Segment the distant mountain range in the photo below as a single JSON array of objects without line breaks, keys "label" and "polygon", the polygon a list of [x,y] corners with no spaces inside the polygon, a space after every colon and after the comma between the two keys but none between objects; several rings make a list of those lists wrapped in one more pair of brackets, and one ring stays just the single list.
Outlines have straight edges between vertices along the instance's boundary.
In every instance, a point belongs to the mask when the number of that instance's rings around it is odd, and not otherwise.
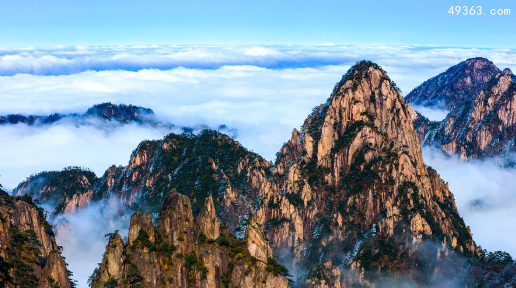
[{"label": "distant mountain range", "polygon": [[[36,127],[70,123],[76,126],[92,126],[100,128],[111,127],[115,128],[124,125],[128,124],[147,125],[155,128],[178,129],[173,132],[180,133],[188,133],[197,132],[206,129],[211,128],[201,123],[192,127],[186,126],[177,126],[172,123],[162,121],[157,118],[152,109],[138,106],[121,104],[114,104],[108,102],[94,105],[86,110],[84,114],[75,113],[67,114],[56,113],[44,116],[31,115],[11,114],[4,116],[0,116],[0,125],[8,125],[23,124]],[[237,136],[237,130],[223,124],[213,128],[229,135],[234,138]]]},{"label": "distant mountain range", "polygon": [[[516,284],[513,260],[505,252],[489,253],[476,245],[468,228],[457,210],[453,194],[437,172],[423,162],[420,142],[438,128],[408,106],[396,85],[378,65],[362,60],[349,69],[326,102],[316,107],[306,119],[300,131],[294,129],[290,140],[282,146],[273,165],[220,132],[206,129],[197,134],[167,135],[164,139],[141,142],[133,152],[127,166],[111,166],[100,178],[84,169],[74,167],[58,172],[45,172],[29,178],[18,186],[14,193],[31,195],[44,201],[59,201],[53,214],[72,213],[92,203],[116,196],[124,201],[126,207],[138,212],[132,216],[127,241],[116,232],[110,234],[103,260],[89,279],[94,287],[160,286],[179,287],[288,287],[289,267],[296,278],[297,287],[381,287],[387,281],[409,281],[423,287],[436,285],[436,279],[453,283],[452,287],[491,287]],[[508,74],[498,74],[489,81],[490,92],[487,103],[513,94]],[[415,130],[413,122],[420,124]]]},{"label": "distant mountain range", "polygon": [[29,125],[48,125],[65,119],[81,123],[88,120],[100,120],[108,122],[117,122],[122,124],[129,123],[133,123],[159,125],[164,125],[156,120],[153,110],[146,108],[137,106],[121,104],[117,105],[110,103],[102,103],[90,107],[85,114],[61,114],[57,113],[45,116],[12,114],[5,116],[0,116],[0,125],[13,124],[17,124],[21,123]]},{"label": "distant mountain range", "polygon": [[[514,158],[513,154],[516,150],[516,77],[510,69],[500,70],[485,58],[473,58],[460,63],[441,74],[430,79],[414,90],[406,97],[407,101],[412,100],[411,104],[431,104],[434,98],[447,103],[445,107],[453,109],[443,121],[431,121],[417,112],[413,112],[414,127],[422,146],[433,146],[438,147],[449,153],[460,155],[461,159],[475,158],[482,159],[497,157],[505,158],[505,164],[513,166]],[[447,78],[446,82],[441,80]],[[466,84],[470,85],[464,88]]]}]

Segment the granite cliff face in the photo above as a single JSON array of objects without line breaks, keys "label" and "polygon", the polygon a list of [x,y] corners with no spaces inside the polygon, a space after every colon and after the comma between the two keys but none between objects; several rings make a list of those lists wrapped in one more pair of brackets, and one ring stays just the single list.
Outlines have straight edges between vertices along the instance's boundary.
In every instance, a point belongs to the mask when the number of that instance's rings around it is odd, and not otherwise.
[{"label": "granite cliff face", "polygon": [[35,205],[30,197],[12,197],[0,189],[0,287],[60,287],[64,288],[75,287],[75,283],[70,281],[66,264],[60,253],[60,249],[54,238],[51,225],[45,219],[43,210]]},{"label": "granite cliff face", "polygon": [[436,106],[440,108],[451,110],[459,106],[466,101],[474,100],[486,84],[490,81],[492,77],[501,72],[492,62],[484,58],[471,58],[456,65],[450,68],[446,71],[426,81],[422,84],[414,89],[407,95],[405,99],[407,103],[415,105],[428,106]]},{"label": "granite cliff face", "polygon": [[111,234],[102,262],[91,277],[92,287],[239,287],[243,288],[260,287],[289,287],[289,281],[282,275],[286,275],[285,268],[275,262],[271,250],[255,222],[251,222],[245,240],[239,240],[231,236],[231,232],[216,217],[212,196],[207,197],[203,208],[195,220],[193,216],[190,199],[174,190],[164,201],[157,227],[152,223],[149,212],[137,212],[132,216],[128,239],[124,242],[118,234]]},{"label": "granite cliff face", "polygon": [[272,172],[273,176],[263,195],[263,204],[258,211],[259,222],[264,226],[275,253],[286,249],[292,256],[292,265],[314,272],[308,274],[308,283],[323,287],[346,287],[350,280],[340,272],[342,267],[360,271],[380,271],[384,269],[400,274],[412,269],[417,257],[412,245],[431,239],[442,243],[442,247],[448,247],[467,255],[474,255],[477,250],[468,228],[458,214],[452,194],[436,172],[424,165],[418,138],[414,130],[409,109],[400,93],[384,71],[375,64],[363,61],[352,67],[337,86],[327,102],[317,107],[304,123],[300,132],[294,130],[291,140],[281,149]]},{"label": "granite cliff face", "polygon": [[497,156],[505,156],[510,158],[510,154],[515,151],[516,131],[516,89],[515,76],[507,69],[502,73],[497,74],[487,85],[477,98],[462,105],[451,111],[447,117],[441,122],[437,128],[430,131],[423,144],[436,146],[450,153],[460,154],[461,159],[476,158],[482,159]]}]

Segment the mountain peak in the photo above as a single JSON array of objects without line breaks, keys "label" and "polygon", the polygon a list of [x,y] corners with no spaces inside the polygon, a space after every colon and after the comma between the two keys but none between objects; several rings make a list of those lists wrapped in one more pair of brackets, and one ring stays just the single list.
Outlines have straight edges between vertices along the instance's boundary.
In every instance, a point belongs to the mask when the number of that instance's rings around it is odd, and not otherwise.
[{"label": "mountain peak", "polygon": [[[294,137],[281,149],[272,172],[278,175],[278,191],[264,195],[264,204],[257,214],[261,217],[274,251],[287,247],[293,250],[294,264],[308,270],[325,270],[331,275],[332,267],[366,268],[374,266],[377,270],[385,265],[380,261],[370,266],[372,251],[377,251],[384,239],[404,253],[407,262],[412,252],[406,243],[420,243],[427,239],[431,239],[469,255],[476,253],[476,247],[454,204],[453,195],[437,173],[424,165],[418,138],[412,124],[412,115],[404,99],[385,71],[372,62],[362,61],[352,67],[342,78],[326,103],[315,108],[302,127],[298,141]],[[400,269],[407,271],[413,269],[408,266]],[[393,259],[401,259],[399,254],[393,255]],[[363,243],[355,239],[366,239]]]},{"label": "mountain peak", "polygon": [[388,78],[387,73],[377,64],[368,60],[362,60],[353,65],[342,77],[340,81],[336,84],[334,89],[332,95],[335,95],[338,91],[347,81],[351,80],[358,81],[364,78],[370,78],[372,74],[376,73],[382,75],[380,76]]},{"label": "mountain peak", "polygon": [[130,122],[132,121],[141,122],[141,116],[150,115],[154,114],[153,110],[148,108],[137,106],[121,104],[116,105],[109,102],[97,104],[89,108],[84,116],[94,116],[103,119],[107,121],[115,120],[121,122]]},{"label": "mountain peak", "polygon": [[469,101],[451,111],[445,119],[434,130],[430,131],[423,144],[437,146],[450,153],[458,153],[463,160],[470,158],[486,158],[501,155],[510,160],[509,155],[516,150],[514,145],[516,137],[515,127],[516,119],[516,112],[512,104],[516,99],[516,85],[514,76],[506,69],[503,73],[499,73],[490,80],[474,101]]},{"label": "mountain peak", "polygon": [[493,77],[501,72],[491,61],[485,58],[478,57],[468,59],[456,65],[451,67],[444,72],[426,81],[422,84],[411,91],[406,97],[406,101],[411,104],[424,106],[428,107],[433,106],[451,110],[460,105],[465,101],[473,100]]},{"label": "mountain peak", "polygon": [[[381,67],[369,61],[360,61],[348,70],[336,87],[325,107],[320,107],[321,113],[315,114],[307,119],[310,124],[304,126],[317,144],[318,160],[339,150],[348,141],[352,141],[348,134],[362,134],[372,130],[379,134],[386,135],[390,138],[396,137],[405,141],[405,145],[413,146],[418,144],[416,138],[408,135],[409,129],[399,129],[399,127],[405,127],[411,118],[404,100],[395,84]],[[314,123],[320,123],[320,129],[315,128]],[[379,141],[374,141],[373,145]],[[360,133],[363,127],[364,131]]]},{"label": "mountain peak", "polygon": [[470,65],[494,65],[493,62],[486,58],[482,57],[473,57],[475,58],[470,58],[464,61],[465,64]]}]

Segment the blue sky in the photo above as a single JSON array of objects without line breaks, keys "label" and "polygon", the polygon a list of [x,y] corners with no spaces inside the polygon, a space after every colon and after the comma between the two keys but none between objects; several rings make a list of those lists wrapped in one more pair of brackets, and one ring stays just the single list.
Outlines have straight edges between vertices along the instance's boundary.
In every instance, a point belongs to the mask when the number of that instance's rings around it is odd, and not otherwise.
[{"label": "blue sky", "polygon": [[[512,14],[516,14],[516,6],[513,1],[506,0],[474,1],[452,0],[426,1],[400,0],[396,1],[372,0],[353,1],[341,0],[298,0],[294,1],[276,0],[247,1],[207,0],[173,1],[143,1],[127,0],[121,1],[91,0],[87,1],[69,0],[2,0],[0,4],[0,43],[2,47],[69,45],[75,45],[208,44],[230,45],[255,44],[287,44],[292,43],[309,44],[331,42],[338,44],[360,44],[364,43],[398,45],[413,44],[459,47],[514,48],[514,32],[515,16],[489,16],[489,10],[495,8],[511,9]],[[453,16],[447,13],[451,5],[482,5],[486,16]]]}]

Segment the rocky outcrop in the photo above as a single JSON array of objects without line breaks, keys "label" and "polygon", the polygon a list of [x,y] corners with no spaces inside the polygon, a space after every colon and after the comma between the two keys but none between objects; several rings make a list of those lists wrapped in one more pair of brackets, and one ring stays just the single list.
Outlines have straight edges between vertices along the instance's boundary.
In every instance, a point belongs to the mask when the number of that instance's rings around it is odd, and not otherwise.
[{"label": "rocky outcrop", "polygon": [[252,257],[254,257],[262,262],[266,262],[268,258],[273,257],[272,250],[265,236],[262,232],[257,222],[257,218],[255,214],[251,214],[249,220],[249,225],[246,231],[245,236],[247,243],[247,249]]},{"label": "rocky outcrop", "polygon": [[[261,249],[267,250],[262,234],[254,232],[252,239],[239,240],[231,236],[231,232],[217,220],[214,210],[214,203],[211,196],[206,199],[202,210],[194,221],[189,198],[174,191],[167,196],[163,205],[157,227],[151,224],[148,212],[138,212],[132,216],[128,242],[124,243],[117,233],[111,234],[103,260],[92,276],[92,287],[135,287],[140,284],[146,287],[249,287],[289,287],[289,281],[284,277],[286,269],[271,258],[263,258],[253,257],[247,248],[256,243],[262,244]],[[138,231],[135,237],[134,231]]]},{"label": "rocky outcrop", "polygon": [[69,275],[65,262],[61,256],[52,231],[52,226],[45,220],[43,209],[36,206],[30,197],[12,197],[0,189],[0,287],[75,287],[74,283],[70,282]]},{"label": "rocky outcrop", "polygon": [[102,103],[90,107],[84,115],[84,117],[95,117],[107,121],[114,121],[122,123],[129,123],[134,122],[139,123],[148,122],[148,120],[151,120],[149,116],[153,116],[155,114],[151,109],[137,106],[120,104],[119,105],[115,105],[111,103]]},{"label": "rocky outcrop", "polygon": [[502,251],[490,252],[484,250],[481,257],[476,261],[472,261],[470,265],[466,268],[466,281],[464,286],[469,287],[516,287],[516,263],[513,259],[510,254]]},{"label": "rocky outcrop", "polygon": [[482,159],[497,156],[506,156],[510,162],[511,153],[515,151],[516,131],[516,89],[515,76],[507,69],[494,77],[476,99],[454,109],[444,120],[440,122],[438,127],[429,132],[423,144],[436,146],[450,153],[459,154],[461,159],[476,158]]},{"label": "rocky outcrop", "polygon": [[213,199],[210,195],[205,201],[205,205],[199,214],[196,220],[196,225],[197,229],[196,234],[199,235],[204,234],[207,238],[212,239],[217,239],[220,235],[220,226],[221,224],[217,217],[214,204]]},{"label": "rocky outcrop", "polygon": [[[435,171],[429,169],[424,165],[418,137],[413,127],[411,112],[395,85],[381,68],[371,62],[360,62],[349,70],[326,103],[315,108],[303,125],[301,131],[294,131],[291,140],[283,146],[272,169],[273,179],[263,195],[263,204],[258,211],[258,221],[265,229],[274,252],[288,251],[290,264],[306,270],[319,272],[308,275],[308,282],[320,286],[323,279],[329,288],[347,284],[344,275],[336,274],[342,266],[357,271],[359,275],[365,271],[393,270],[404,273],[414,268],[410,265],[418,243],[432,239],[461,254],[473,255],[477,249],[467,228],[458,214],[452,194]],[[381,247],[393,247],[389,252]],[[322,275],[334,275],[325,280]]]},{"label": "rocky outcrop", "polygon": [[436,106],[443,109],[452,110],[457,107],[462,105],[466,101],[474,100],[487,83],[497,74],[501,72],[492,62],[484,58],[470,58],[450,68],[444,72],[426,81],[422,84],[414,89],[407,95],[405,99],[409,104],[426,106]]}]

